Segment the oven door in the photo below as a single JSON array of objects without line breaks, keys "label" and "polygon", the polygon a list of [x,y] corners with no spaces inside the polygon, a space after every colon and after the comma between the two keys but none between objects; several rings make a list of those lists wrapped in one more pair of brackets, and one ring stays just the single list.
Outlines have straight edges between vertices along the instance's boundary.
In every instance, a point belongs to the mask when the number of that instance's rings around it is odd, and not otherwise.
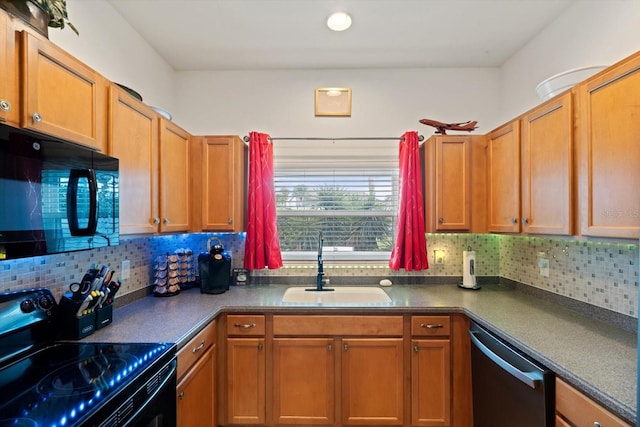
[{"label": "oven door", "polygon": [[[88,425],[99,425],[99,427],[120,427],[124,426],[137,427],[176,427],[176,372],[177,362],[175,357],[152,378],[143,381],[139,381],[131,391],[131,395],[124,402],[119,401],[120,405],[115,409],[103,408]],[[97,419],[106,419],[99,424],[95,420]]]}]

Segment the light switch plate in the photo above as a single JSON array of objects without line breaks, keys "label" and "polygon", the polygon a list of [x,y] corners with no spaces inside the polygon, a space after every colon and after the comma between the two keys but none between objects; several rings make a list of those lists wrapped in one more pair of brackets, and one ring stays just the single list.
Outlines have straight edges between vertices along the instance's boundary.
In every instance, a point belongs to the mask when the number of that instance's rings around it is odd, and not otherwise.
[{"label": "light switch plate", "polygon": [[121,272],[120,277],[124,280],[129,279],[130,277],[130,260],[122,260],[121,265]]},{"label": "light switch plate", "polygon": [[540,273],[541,276],[545,277],[549,277],[550,270],[549,267],[549,260],[544,258],[542,258],[538,260],[538,264]]}]

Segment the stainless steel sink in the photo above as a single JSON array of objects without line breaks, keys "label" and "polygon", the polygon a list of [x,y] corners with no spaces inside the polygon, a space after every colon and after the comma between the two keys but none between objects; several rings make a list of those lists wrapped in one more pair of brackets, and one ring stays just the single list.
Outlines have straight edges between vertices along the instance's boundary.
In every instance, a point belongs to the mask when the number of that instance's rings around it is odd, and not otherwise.
[{"label": "stainless steel sink", "polygon": [[378,287],[356,286],[338,286],[330,288],[334,291],[324,291],[306,290],[309,289],[315,289],[310,287],[289,287],[285,292],[282,301],[286,303],[302,303],[325,304],[351,304],[355,305],[370,304],[381,304],[390,303],[392,300],[384,290]]}]

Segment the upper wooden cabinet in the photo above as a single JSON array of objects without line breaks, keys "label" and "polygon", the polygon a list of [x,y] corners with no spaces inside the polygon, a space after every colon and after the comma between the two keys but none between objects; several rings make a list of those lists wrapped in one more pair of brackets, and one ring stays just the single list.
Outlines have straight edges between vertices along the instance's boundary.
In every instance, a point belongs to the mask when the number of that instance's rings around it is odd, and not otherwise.
[{"label": "upper wooden cabinet", "polygon": [[13,21],[4,11],[0,10],[0,123],[8,124],[14,126],[19,126],[20,116],[19,105],[19,63],[18,44],[16,40],[15,30],[13,26]]},{"label": "upper wooden cabinet", "polygon": [[487,209],[488,231],[493,232],[520,232],[520,129],[519,120],[515,120],[493,131],[487,135],[487,188],[488,198]]},{"label": "upper wooden cabinet", "polygon": [[424,156],[425,196],[425,219],[427,232],[465,231],[478,232],[486,232],[486,186],[485,182],[486,166],[486,139],[482,136],[456,135],[443,135],[430,137],[423,146]]},{"label": "upper wooden cabinet", "polygon": [[107,103],[109,82],[102,76],[52,43],[23,31],[21,35],[22,49],[21,65],[22,69],[21,126],[36,131],[88,146],[97,150],[106,151],[107,137]]},{"label": "upper wooden cabinet", "polygon": [[428,232],[459,230],[464,231],[469,231],[471,227],[471,136],[433,136],[424,143],[425,156],[425,208],[426,228]]},{"label": "upper wooden cabinet", "polygon": [[192,183],[192,188],[201,189],[197,197],[193,198],[192,205],[194,214],[192,218],[193,225],[192,230],[197,231],[220,231],[237,232],[244,231],[246,179],[246,147],[244,143],[238,136],[224,135],[220,136],[207,136],[195,137],[192,146],[192,162],[193,166]]},{"label": "upper wooden cabinet", "polygon": [[568,92],[563,95],[548,101],[524,115],[521,121],[522,129],[521,161],[522,199],[521,227],[524,233],[537,234],[571,235],[573,231],[573,127],[572,94]]},{"label": "upper wooden cabinet", "polygon": [[152,109],[136,99],[120,88],[115,85],[111,85],[110,92],[110,110],[109,154],[119,159],[120,205],[120,234],[130,234],[153,233],[158,231],[160,220],[158,197],[158,164],[159,148],[158,137],[159,131],[158,116]]},{"label": "upper wooden cabinet", "polygon": [[580,234],[588,236],[595,236],[637,239],[640,235],[640,192],[637,187],[640,182],[640,129],[637,122],[640,117],[640,52],[624,60],[591,78],[577,87],[578,99],[578,127]]},{"label": "upper wooden cabinet", "polygon": [[161,118],[159,135],[160,143],[160,156],[159,160],[160,168],[160,213],[161,217],[160,232],[171,232],[188,231],[190,227],[190,184],[189,177],[190,169],[189,146],[190,134],[169,120]]}]

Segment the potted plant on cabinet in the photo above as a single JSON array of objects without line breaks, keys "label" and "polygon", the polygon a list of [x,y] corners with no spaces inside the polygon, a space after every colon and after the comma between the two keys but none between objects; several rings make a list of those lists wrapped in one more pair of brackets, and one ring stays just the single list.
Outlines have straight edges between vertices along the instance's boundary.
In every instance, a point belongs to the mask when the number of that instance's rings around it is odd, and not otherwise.
[{"label": "potted plant on cabinet", "polygon": [[66,25],[77,34],[79,34],[77,29],[68,19],[66,0],[0,0],[0,8],[4,9],[10,14],[24,21],[43,35],[48,37],[48,27],[64,29]]}]

